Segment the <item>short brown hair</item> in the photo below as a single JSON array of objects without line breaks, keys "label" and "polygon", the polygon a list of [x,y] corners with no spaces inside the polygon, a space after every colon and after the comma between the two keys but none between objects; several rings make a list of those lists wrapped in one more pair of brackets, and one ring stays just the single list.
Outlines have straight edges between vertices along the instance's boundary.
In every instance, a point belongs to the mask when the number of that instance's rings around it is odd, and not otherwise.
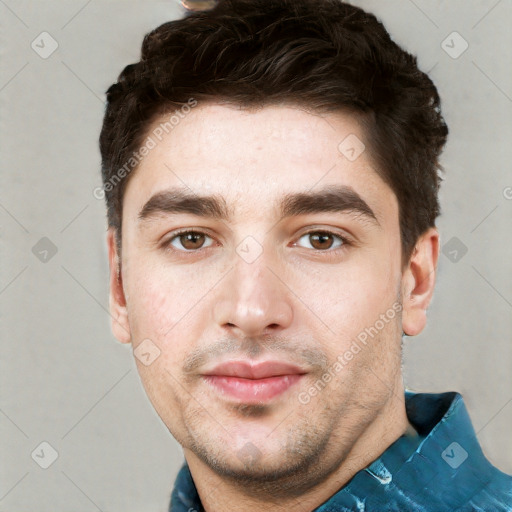
[{"label": "short brown hair", "polygon": [[190,13],[182,19],[165,23],[146,35],[143,41],[140,62],[126,66],[115,83],[107,91],[107,104],[100,140],[102,174],[110,226],[116,228],[117,240],[121,238],[122,203],[124,190],[131,174],[125,164],[141,146],[152,123],[159,117],[185,105],[193,98],[200,103],[208,101],[226,102],[245,107],[259,107],[276,103],[300,105],[318,112],[344,111],[356,114],[365,129],[367,147],[376,162],[376,170],[398,197],[403,262],[407,261],[419,236],[434,224],[440,212],[438,198],[441,166],[438,160],[449,131],[440,112],[440,100],[436,87],[428,76],[418,69],[416,57],[399,47],[374,15],[339,0],[220,0],[212,10]]}]

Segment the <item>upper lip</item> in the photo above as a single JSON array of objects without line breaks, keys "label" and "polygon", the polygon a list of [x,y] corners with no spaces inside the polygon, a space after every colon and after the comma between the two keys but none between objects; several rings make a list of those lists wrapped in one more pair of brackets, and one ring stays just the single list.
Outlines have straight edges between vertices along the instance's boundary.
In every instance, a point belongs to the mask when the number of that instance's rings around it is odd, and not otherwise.
[{"label": "upper lip", "polygon": [[228,361],[215,366],[211,371],[207,371],[202,375],[223,376],[227,376],[251,379],[258,379],[295,374],[302,374],[307,373],[299,367],[293,364],[276,361],[269,361],[257,363],[251,363],[244,361]]}]

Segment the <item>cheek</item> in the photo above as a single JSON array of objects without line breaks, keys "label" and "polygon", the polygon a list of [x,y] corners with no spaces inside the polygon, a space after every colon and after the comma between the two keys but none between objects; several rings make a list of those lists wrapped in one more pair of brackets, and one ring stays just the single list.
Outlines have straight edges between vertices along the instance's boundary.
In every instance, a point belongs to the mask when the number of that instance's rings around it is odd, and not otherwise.
[{"label": "cheek", "polygon": [[159,348],[159,354],[151,364],[146,366],[136,358],[137,367],[141,380],[152,403],[168,426],[176,422],[166,417],[171,403],[173,412],[183,410],[183,388],[178,383],[183,360],[189,351],[195,346],[203,331],[207,320],[204,302],[200,300],[205,291],[198,286],[183,286],[182,279],[170,278],[167,272],[146,272],[131,276],[131,293],[128,308],[130,327],[132,332],[134,351],[143,340],[149,339]]},{"label": "cheek", "polygon": [[[342,349],[366,329],[372,325],[396,303],[399,284],[399,276],[390,271],[390,262],[381,257],[372,258],[360,258],[344,265],[328,267],[321,271],[309,272],[304,267],[299,275],[289,278],[294,280],[292,288],[304,305],[303,318],[310,316],[312,321],[331,342],[335,350]],[[386,323],[392,323],[391,319]]]},{"label": "cheek", "polygon": [[164,351],[172,343],[173,353],[179,352],[181,347],[190,346],[190,338],[195,337],[202,324],[206,321],[205,312],[201,309],[206,302],[204,298],[205,283],[195,279],[190,272],[173,272],[163,268],[153,268],[145,271],[132,274],[129,278],[129,284],[128,313],[130,325],[135,342],[147,338],[152,339]]}]

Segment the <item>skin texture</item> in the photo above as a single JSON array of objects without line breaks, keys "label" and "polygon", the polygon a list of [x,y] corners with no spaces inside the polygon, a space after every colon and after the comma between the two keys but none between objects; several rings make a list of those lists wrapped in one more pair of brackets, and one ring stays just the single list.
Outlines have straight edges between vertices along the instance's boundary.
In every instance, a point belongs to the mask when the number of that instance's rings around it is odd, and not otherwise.
[{"label": "skin texture", "polygon": [[[365,136],[355,118],[345,113],[316,114],[294,106],[278,105],[247,111],[231,105],[201,104],[194,109],[150,151],[129,181],[124,195],[121,257],[116,250],[113,230],[108,235],[111,276],[111,309],[113,332],[122,343],[132,343],[134,350],[145,340],[160,353],[149,366],[136,359],[141,380],[156,411],[182,447],[206,511],[312,510],[326,500],[408,429],[401,372],[401,332],[414,336],[422,331],[433,289],[439,246],[438,233],[433,227],[421,236],[409,261],[402,265],[397,197],[375,172],[368,149],[352,162],[337,147],[350,133],[364,142]],[[302,378],[283,393],[262,403],[244,403],[220,392],[206,382],[203,373],[218,363],[235,359],[254,362],[275,360],[293,363],[303,370]],[[309,213],[281,218],[279,204],[286,194],[318,191],[341,185],[352,189],[369,205],[376,219],[354,211]],[[158,192],[177,187],[196,194],[221,197],[232,218],[223,220],[186,213],[155,212],[141,220],[139,214],[148,200]],[[175,235],[182,228],[207,234],[193,245]],[[365,330],[373,326],[377,332],[356,352],[352,345]],[[320,247],[308,232],[332,232]],[[310,391],[328,373],[320,390]],[[258,257],[249,263],[244,254]]]}]

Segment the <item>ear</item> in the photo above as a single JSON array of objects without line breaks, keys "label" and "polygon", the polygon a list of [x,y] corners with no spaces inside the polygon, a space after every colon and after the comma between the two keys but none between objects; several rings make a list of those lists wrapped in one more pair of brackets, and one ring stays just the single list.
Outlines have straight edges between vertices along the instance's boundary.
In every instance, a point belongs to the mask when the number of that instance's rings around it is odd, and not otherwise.
[{"label": "ear", "polygon": [[122,343],[131,343],[131,338],[130,329],[128,319],[126,303],[123,285],[121,263],[117,249],[116,240],[116,234],[114,228],[109,228],[107,235],[107,239],[110,273],[110,283],[109,306],[110,310],[112,331],[115,337]]},{"label": "ear", "polygon": [[426,311],[433,295],[439,251],[439,234],[436,228],[429,228],[418,240],[414,248],[407,265],[402,275],[402,295],[403,299],[402,328],[405,334],[412,336],[419,334],[424,328],[426,324]]}]

